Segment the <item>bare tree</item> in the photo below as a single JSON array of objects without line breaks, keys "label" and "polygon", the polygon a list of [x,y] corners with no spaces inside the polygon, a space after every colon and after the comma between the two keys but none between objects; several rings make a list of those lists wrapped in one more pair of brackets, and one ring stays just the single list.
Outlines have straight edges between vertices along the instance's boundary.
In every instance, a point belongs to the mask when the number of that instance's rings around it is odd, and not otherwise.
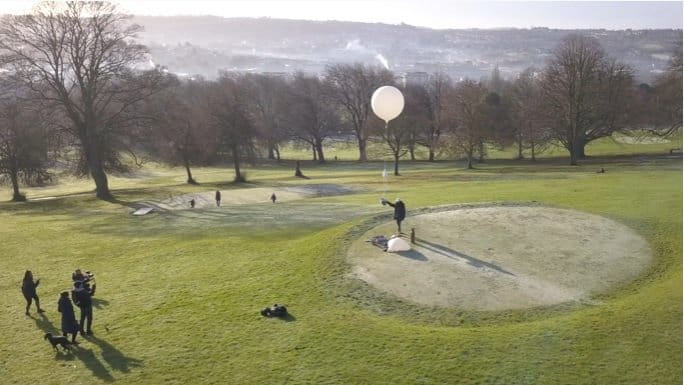
[{"label": "bare tree", "polygon": [[210,156],[215,152],[216,143],[213,139],[215,135],[210,124],[207,102],[208,84],[202,80],[182,81],[175,79],[172,86],[150,99],[149,107],[153,120],[151,125],[152,133],[150,140],[151,148],[155,155],[172,164],[181,164],[185,168],[187,176],[187,184],[198,184],[192,175],[191,164],[205,164]]},{"label": "bare tree", "polygon": [[486,155],[486,144],[489,143],[497,146],[502,149],[513,143],[512,99],[510,83],[502,80],[499,86],[500,91],[496,92],[489,90],[481,106],[482,114],[483,134],[478,145],[479,162],[483,162]]},{"label": "bare tree", "polygon": [[0,175],[4,175],[8,178],[13,190],[12,201],[26,201],[25,196],[20,192],[19,183],[23,182],[30,185],[43,183],[51,180],[51,175],[47,170],[49,163],[49,146],[51,142],[51,131],[48,124],[49,120],[45,111],[38,109],[29,101],[18,96],[15,89],[10,89],[4,86],[0,90]]},{"label": "bare tree", "polygon": [[133,106],[155,91],[162,78],[158,71],[135,71],[134,66],[147,59],[145,47],[135,43],[136,33],[142,29],[137,25],[128,23],[130,16],[121,14],[113,3],[97,1],[87,2],[74,1],[70,2],[41,2],[34,9],[31,15],[7,16],[0,25],[0,64],[11,72],[18,75],[43,101],[60,107],[70,123],[62,128],[76,138],[86,167],[96,185],[96,197],[103,199],[111,198],[106,171],[109,165],[118,160],[118,146],[124,145],[126,141],[121,139],[125,131],[131,127],[136,117],[131,111]]},{"label": "bare tree", "polygon": [[325,84],[316,77],[308,76],[302,73],[296,73],[288,94],[289,108],[284,114],[287,126],[291,136],[310,145],[314,152],[314,159],[321,163],[325,163],[323,148],[324,140],[330,137],[340,125],[339,117],[325,99]]},{"label": "bare tree", "polygon": [[329,95],[332,101],[341,107],[345,114],[347,120],[350,124],[357,139],[359,151],[359,161],[367,161],[367,142],[369,135],[367,124],[368,118],[371,111],[370,100],[373,93],[378,87],[388,84],[393,84],[394,78],[392,73],[384,69],[378,69],[360,64],[338,64],[326,67],[325,80],[333,87]]},{"label": "bare tree", "polygon": [[435,161],[435,151],[438,146],[440,137],[445,127],[445,119],[446,111],[448,107],[446,102],[447,96],[453,89],[453,82],[445,73],[436,73],[431,75],[426,89],[428,98],[427,102],[424,106],[429,117],[430,124],[426,125],[422,137],[422,143],[428,150],[428,161]]},{"label": "bare tree", "polygon": [[246,182],[245,178],[241,171],[241,160],[243,156],[252,157],[254,153],[254,142],[255,134],[248,116],[248,111],[244,75],[239,75],[227,73],[223,73],[215,84],[211,88],[209,107],[213,125],[218,129],[218,138],[219,148],[229,151],[233,162],[235,174],[234,182]]},{"label": "bare tree", "polygon": [[250,74],[245,77],[247,91],[246,96],[249,98],[248,113],[250,120],[256,131],[257,139],[266,149],[268,159],[280,160],[280,144],[287,138],[287,134],[283,124],[283,114],[289,111],[289,104],[286,98],[287,85],[285,80],[277,77],[259,74]]},{"label": "bare tree", "polygon": [[528,68],[519,75],[513,86],[512,105],[512,129],[513,139],[517,149],[517,159],[523,159],[523,149],[529,149],[531,153],[530,155],[532,160],[536,160],[536,154],[543,151],[548,144],[551,137],[543,122],[541,107],[542,103],[540,85],[533,68]]},{"label": "bare tree", "polygon": [[677,44],[671,58],[666,72],[657,78],[653,87],[653,96],[651,104],[650,124],[653,126],[650,132],[660,136],[671,136],[679,132],[682,127],[682,99],[682,41],[680,40]]},{"label": "bare tree", "polygon": [[449,135],[447,145],[451,151],[465,156],[467,161],[467,168],[472,170],[474,156],[480,146],[486,139],[483,105],[488,92],[486,88],[481,83],[477,83],[471,80],[465,80],[458,85],[449,97],[449,105],[451,106],[449,111],[451,124],[449,128]]},{"label": "bare tree", "polygon": [[380,137],[386,146],[394,161],[394,175],[399,177],[399,160],[410,151],[410,142],[416,133],[416,127],[424,127],[429,125],[429,119],[426,115],[427,111],[423,108],[425,104],[426,93],[423,87],[415,85],[409,85],[403,89],[403,94],[405,102],[404,108],[400,116],[386,124],[379,119],[375,119],[375,123],[381,125],[378,131]]},{"label": "bare tree", "polygon": [[626,112],[629,90],[633,84],[631,70],[625,65],[606,58],[603,50],[595,39],[580,35],[569,35],[556,50],[553,58],[545,69],[542,84],[542,92],[545,112],[556,139],[570,152],[570,164],[576,165],[578,160],[585,156],[584,150],[587,143],[599,138],[612,135],[614,131],[621,129],[626,123]]}]

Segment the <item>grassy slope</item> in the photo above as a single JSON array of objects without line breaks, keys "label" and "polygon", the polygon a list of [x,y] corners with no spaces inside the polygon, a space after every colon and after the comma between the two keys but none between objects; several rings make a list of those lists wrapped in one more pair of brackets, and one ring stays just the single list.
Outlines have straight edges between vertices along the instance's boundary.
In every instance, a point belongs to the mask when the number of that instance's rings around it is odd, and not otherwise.
[{"label": "grassy slope", "polygon": [[[558,164],[486,165],[469,172],[444,163],[435,165],[405,165],[402,177],[379,178],[377,165],[334,165],[304,170],[313,183],[353,183],[366,186],[368,193],[262,207],[224,208],[229,215],[212,216],[212,211],[190,215],[184,212],[132,219],[125,205],[100,202],[84,195],[27,204],[0,204],[0,250],[4,267],[0,273],[0,322],[6,327],[0,338],[1,383],[90,384],[114,381],[133,384],[184,383],[436,384],[451,383],[476,384],[678,384],[682,382],[682,177],[681,160],[644,162],[609,162],[607,174],[594,174],[598,164],[573,168]],[[488,201],[534,201],[606,215],[633,227],[651,243],[657,263],[638,281],[597,298],[598,305],[525,314],[482,314],[468,318],[461,327],[446,326],[428,310],[404,305],[378,311],[379,302],[367,293],[351,294],[335,283],[345,267],[335,240],[344,239],[357,222],[354,217],[375,210],[378,195],[401,196],[413,208],[450,203]],[[94,270],[100,283],[95,319],[96,336],[74,355],[55,355],[41,338],[43,331],[60,327],[56,304],[59,291],[69,288],[69,274],[76,266]],[[122,203],[211,188],[227,176],[214,170],[198,170],[198,178],[208,183],[198,187],[177,186],[183,174],[156,170],[155,179],[114,181],[111,185],[129,188],[116,194]],[[43,278],[39,291],[47,318],[25,318],[18,282],[27,267]],[[288,167],[254,169],[250,174],[256,184],[296,183]],[[287,303],[295,318],[289,322],[260,318],[257,310],[275,301]],[[251,212],[264,216],[265,210],[272,210],[274,220],[242,225]],[[327,211],[340,224],[332,225],[316,215]],[[62,192],[59,186],[44,194]],[[64,191],[76,191],[73,184]]]}]

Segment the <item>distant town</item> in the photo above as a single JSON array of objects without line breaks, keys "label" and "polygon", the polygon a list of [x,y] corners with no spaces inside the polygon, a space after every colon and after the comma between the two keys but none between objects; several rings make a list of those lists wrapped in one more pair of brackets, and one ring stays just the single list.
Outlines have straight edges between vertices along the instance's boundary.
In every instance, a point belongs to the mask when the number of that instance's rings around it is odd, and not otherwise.
[{"label": "distant town", "polygon": [[488,77],[496,67],[504,79],[511,79],[528,67],[542,68],[553,51],[565,36],[577,33],[596,37],[608,56],[630,65],[638,82],[649,82],[664,70],[682,34],[682,30],[564,30],[543,28],[521,29],[492,29],[438,30],[406,25],[328,21],[311,21],[262,18],[223,18],[210,16],[184,17],[136,17],[135,21],[146,29],[140,36],[141,42],[149,47],[154,65],[160,65],[182,77],[201,76],[208,79],[216,78],[220,71],[250,72],[286,76],[299,71],[309,74],[321,74],[327,65],[338,63],[359,63],[387,68],[408,82],[420,82],[431,73],[442,72],[457,80],[468,78],[478,80]]}]

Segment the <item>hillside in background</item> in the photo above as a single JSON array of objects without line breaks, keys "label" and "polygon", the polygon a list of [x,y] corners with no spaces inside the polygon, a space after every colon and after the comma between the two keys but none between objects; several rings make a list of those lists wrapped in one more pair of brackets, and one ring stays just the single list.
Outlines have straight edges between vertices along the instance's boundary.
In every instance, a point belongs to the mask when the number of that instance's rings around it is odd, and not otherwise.
[{"label": "hillside in background", "polygon": [[187,75],[197,74],[213,79],[219,70],[289,73],[299,70],[310,73],[321,73],[327,64],[343,62],[359,62],[387,67],[396,73],[445,71],[455,79],[467,77],[477,79],[489,76],[493,68],[498,65],[502,75],[509,78],[530,66],[543,67],[554,49],[568,33],[581,33],[596,37],[609,55],[632,66],[638,81],[646,82],[665,68],[677,41],[681,40],[682,30],[561,30],[544,28],[487,30],[476,29],[462,30],[438,30],[406,25],[328,21],[308,21],[262,18],[224,18],[209,16],[194,17],[181,16],[177,17],[136,17],[135,21],[146,29],[139,37],[150,48],[154,63],[166,66],[171,72]]}]

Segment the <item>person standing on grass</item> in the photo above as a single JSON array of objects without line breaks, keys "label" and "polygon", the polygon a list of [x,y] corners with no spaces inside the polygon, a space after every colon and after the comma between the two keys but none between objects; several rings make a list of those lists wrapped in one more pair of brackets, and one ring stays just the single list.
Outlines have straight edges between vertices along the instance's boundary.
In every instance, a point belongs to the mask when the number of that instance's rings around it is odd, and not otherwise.
[{"label": "person standing on grass", "polygon": [[29,309],[31,305],[34,299],[38,313],[42,313],[45,311],[40,308],[39,299],[36,289],[40,282],[40,278],[34,281],[32,272],[28,269],[25,273],[22,283],[22,293],[25,298],[27,303],[25,313],[27,315],[29,315]]},{"label": "person standing on grass", "polygon": [[221,198],[221,193],[218,189],[215,194],[215,198],[217,207],[220,206]]},{"label": "person standing on grass", "polygon": [[406,214],[406,210],[404,202],[399,198],[396,199],[395,203],[392,203],[382,197],[382,204],[384,205],[386,204],[394,208],[394,217],[393,217],[396,221],[398,227],[398,231],[401,235],[401,223],[405,218]]},{"label": "person standing on grass", "polygon": [[72,292],[72,300],[80,309],[80,331],[82,335],[88,334],[92,334],[92,300],[90,292],[85,289],[83,282],[77,280],[74,284],[74,289]]},{"label": "person standing on grass", "polygon": [[276,199],[277,199],[275,192],[274,194],[273,192],[270,198],[273,203],[276,203]]},{"label": "person standing on grass", "polygon": [[77,335],[79,330],[79,325],[76,320],[74,310],[67,291],[63,291],[60,295],[58,302],[58,310],[61,314],[61,329],[64,337],[68,337],[68,334],[72,334],[72,344],[79,344],[76,340]]}]

